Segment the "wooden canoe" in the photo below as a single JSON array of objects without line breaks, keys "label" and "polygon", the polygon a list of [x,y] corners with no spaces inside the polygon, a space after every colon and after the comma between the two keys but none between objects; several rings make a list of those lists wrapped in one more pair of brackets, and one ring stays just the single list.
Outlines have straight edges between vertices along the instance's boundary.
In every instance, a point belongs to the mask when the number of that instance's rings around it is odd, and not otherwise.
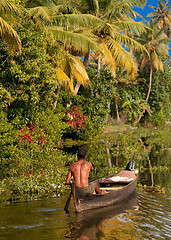
[{"label": "wooden canoe", "polygon": [[129,171],[125,170],[116,174],[96,180],[100,187],[100,189],[102,189],[106,190],[106,194],[95,194],[97,193],[90,194],[86,194],[73,182],[71,185],[71,189],[73,196],[74,200],[74,204],[76,212],[80,212],[91,209],[99,208],[115,204],[127,198],[135,191],[137,183],[137,174],[133,171]]}]

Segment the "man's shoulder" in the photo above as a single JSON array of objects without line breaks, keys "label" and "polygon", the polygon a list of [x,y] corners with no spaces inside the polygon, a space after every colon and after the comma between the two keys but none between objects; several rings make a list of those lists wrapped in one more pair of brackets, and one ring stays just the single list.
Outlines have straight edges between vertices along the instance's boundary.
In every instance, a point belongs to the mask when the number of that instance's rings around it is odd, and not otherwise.
[{"label": "man's shoulder", "polygon": [[92,166],[92,163],[87,161],[86,160],[83,164],[88,166]]},{"label": "man's shoulder", "polygon": [[74,162],[72,163],[71,163],[70,167],[72,167],[78,164],[76,163],[78,162]]},{"label": "man's shoulder", "polygon": [[92,165],[92,163],[87,161],[86,162],[90,165]]},{"label": "man's shoulder", "polygon": [[88,166],[92,166],[92,163],[87,161],[80,162],[78,161],[79,162],[74,162],[70,165],[70,169],[71,168],[78,166],[84,165]]}]

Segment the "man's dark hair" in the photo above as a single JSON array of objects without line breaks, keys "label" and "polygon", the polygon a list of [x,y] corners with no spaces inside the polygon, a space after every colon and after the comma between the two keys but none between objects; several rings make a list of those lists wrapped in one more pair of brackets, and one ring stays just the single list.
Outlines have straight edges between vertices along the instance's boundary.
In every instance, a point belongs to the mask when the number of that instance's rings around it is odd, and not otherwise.
[{"label": "man's dark hair", "polygon": [[83,149],[79,149],[78,152],[77,156],[79,160],[80,159],[84,159],[87,155],[87,150]]}]

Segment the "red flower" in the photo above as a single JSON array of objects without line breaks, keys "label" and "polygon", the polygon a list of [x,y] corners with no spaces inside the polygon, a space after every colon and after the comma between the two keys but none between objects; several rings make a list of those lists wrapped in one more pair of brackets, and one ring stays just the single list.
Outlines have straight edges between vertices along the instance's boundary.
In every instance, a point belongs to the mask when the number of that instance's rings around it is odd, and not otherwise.
[{"label": "red flower", "polygon": [[27,141],[26,140],[30,143],[33,141],[32,137],[28,134],[24,134],[26,135],[21,136],[23,142]]},{"label": "red flower", "polygon": [[32,123],[29,127],[30,134],[31,133],[33,133],[35,129],[35,127]]},{"label": "red flower", "polygon": [[67,114],[70,116],[70,119],[67,121],[66,122],[71,125],[73,129],[84,129],[84,124],[81,123],[86,119],[88,119],[88,117],[86,116],[84,117],[81,113],[77,106],[72,106],[72,110],[67,110],[66,113]]},{"label": "red flower", "polygon": [[20,129],[21,134],[22,133],[27,131],[24,129]]},{"label": "red flower", "polygon": [[79,108],[76,106],[72,106],[72,110],[75,111]]},{"label": "red flower", "polygon": [[41,144],[40,145],[42,148],[45,141],[44,137],[42,136],[39,137],[37,142]]}]

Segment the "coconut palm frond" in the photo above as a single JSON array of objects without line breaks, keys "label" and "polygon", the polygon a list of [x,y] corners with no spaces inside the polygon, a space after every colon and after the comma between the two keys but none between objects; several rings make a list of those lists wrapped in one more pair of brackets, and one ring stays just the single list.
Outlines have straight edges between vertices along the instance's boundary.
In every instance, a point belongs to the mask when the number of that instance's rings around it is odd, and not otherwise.
[{"label": "coconut palm frond", "polygon": [[167,17],[165,17],[165,21],[168,25],[169,26],[171,27],[171,12],[170,10],[170,15],[169,13]]},{"label": "coconut palm frond", "polygon": [[91,35],[90,37],[85,35],[71,32],[67,31],[59,30],[58,28],[54,27],[48,27],[47,29],[53,32],[54,36],[57,41],[61,42],[66,46],[69,48],[74,49],[83,53],[88,53],[92,50],[99,50],[99,48],[96,42],[92,39],[91,40]]},{"label": "coconut palm frond", "polygon": [[163,65],[161,60],[156,52],[157,51],[153,51],[151,54],[151,58],[152,62],[153,65],[156,70],[161,69],[159,70],[163,71]]},{"label": "coconut palm frond", "polygon": [[30,15],[34,18],[37,19],[35,18],[39,18],[46,21],[50,21],[51,20],[50,16],[50,12],[49,8],[43,6],[39,6],[39,7],[30,8],[29,11]]},{"label": "coconut palm frond", "polygon": [[84,86],[87,86],[89,83],[89,79],[86,71],[84,65],[80,62],[78,58],[75,57],[70,55],[70,61],[71,59],[70,63],[73,63],[70,66],[70,81],[67,83],[68,87],[73,94],[75,94],[74,88],[73,85],[73,77]]},{"label": "coconut palm frond", "polygon": [[165,6],[165,10],[170,10],[171,8],[171,4],[169,4],[166,8]]},{"label": "coconut palm frond", "polygon": [[136,16],[140,14],[136,13],[133,9],[133,6],[138,6],[143,7],[145,1],[139,1],[125,0],[123,1],[110,1],[108,7],[107,6],[108,11],[106,11],[105,16],[104,14],[103,18],[118,19],[122,19],[127,20],[125,19],[130,19],[130,17],[136,18]]},{"label": "coconut palm frond", "polygon": [[165,58],[169,58],[169,56],[168,49],[169,51],[168,45],[164,44],[160,44],[160,46],[156,46],[156,53],[157,51],[159,55],[164,57]]},{"label": "coconut palm frond", "polygon": [[0,17],[0,35],[3,40],[9,44],[14,52],[17,51],[21,52],[21,42],[19,37],[15,30],[5,21]]},{"label": "coconut palm frond", "polygon": [[150,13],[149,14],[148,16],[152,17],[151,19],[156,22],[159,29],[163,29],[169,38],[170,38],[170,31],[168,31],[168,27],[169,29],[171,26],[171,12],[170,7],[171,9],[171,5],[170,3],[167,7],[168,1],[158,1],[158,8],[151,6],[150,6],[154,11]]},{"label": "coconut palm frond", "polygon": [[117,64],[119,64],[133,79],[137,73],[138,69],[137,64],[135,60],[132,55],[128,52],[118,43],[113,39],[111,38],[109,38],[107,43],[108,47],[112,54]]},{"label": "coconut palm frond", "polygon": [[88,14],[66,14],[64,15],[59,15],[54,18],[54,24],[56,24],[58,26],[64,27],[68,26],[70,27],[74,26],[74,27],[78,26],[81,27],[81,26],[85,27],[94,28],[100,24],[105,24],[101,19],[95,16]]},{"label": "coconut palm frond", "polygon": [[65,5],[56,5],[52,7],[51,8],[53,14],[56,14],[52,16],[55,17],[56,17],[56,15],[66,14],[67,14],[68,10],[71,8],[73,12],[76,10],[72,9],[72,7],[68,7]]},{"label": "coconut palm frond", "polygon": [[53,7],[57,4],[55,4],[55,1],[51,0],[25,0],[24,3],[25,1],[24,5],[25,3],[26,8],[40,6]]},{"label": "coconut palm frond", "polygon": [[162,43],[169,44],[170,40],[166,34],[163,30],[163,29],[160,30],[155,27],[155,25],[152,26],[154,38],[158,43]]},{"label": "coconut palm frond", "polygon": [[160,1],[158,0],[158,5],[160,10],[161,9],[165,8],[167,3],[168,3],[168,0],[167,0],[164,2],[165,1]]},{"label": "coconut palm frond", "polygon": [[119,28],[116,26],[109,23],[106,23],[102,22],[104,23],[100,24],[94,28],[93,33],[101,38],[102,37],[106,36],[107,35],[111,36],[112,38],[113,36],[115,32],[115,31],[119,31]]},{"label": "coconut palm frond", "polygon": [[40,1],[35,0],[33,1],[36,2],[37,1],[37,6],[45,6],[51,8],[55,7],[56,5],[55,1],[51,0],[38,0]]},{"label": "coconut palm frond", "polygon": [[112,53],[109,50],[106,44],[102,41],[102,44],[101,42],[100,47],[102,51],[101,57],[101,61],[102,65],[105,65],[110,71],[113,77],[116,77],[116,63],[113,56],[112,57]]},{"label": "coconut palm frond", "polygon": [[69,54],[66,53],[63,57],[61,61],[60,61],[58,65],[61,67],[59,68],[58,69],[58,73],[57,71],[58,75],[56,76],[60,77],[60,79],[58,78],[60,80],[65,81],[66,87],[67,85],[69,89],[74,95],[73,80],[73,72],[72,67],[73,63],[72,59],[71,59]]},{"label": "coconut palm frond", "polygon": [[140,44],[139,42],[132,38],[130,38],[130,37],[119,33],[115,33],[115,35],[114,40],[118,43],[123,43],[126,48],[127,46],[127,48],[136,50],[137,52],[141,52],[145,51],[147,55],[149,54],[147,50],[144,45]]},{"label": "coconut palm frond", "polygon": [[70,80],[67,84],[67,85],[72,94],[75,94],[73,83],[73,78],[72,76]]},{"label": "coconut palm frond", "polygon": [[59,68],[57,68],[56,71],[56,75],[59,81],[68,82],[70,81],[70,78],[63,72],[65,71],[63,71]]},{"label": "coconut palm frond", "polygon": [[8,13],[17,14],[20,12],[20,8],[18,7],[10,1],[8,0],[0,0],[0,13],[4,14]]},{"label": "coconut palm frond", "polygon": [[120,21],[114,22],[113,21],[112,26],[117,26],[120,30],[121,31],[125,32],[126,31],[134,32],[138,34],[145,32],[148,30],[150,30],[150,28],[142,23],[143,22],[136,22],[132,20],[133,21]]},{"label": "coconut palm frond", "polygon": [[75,69],[73,69],[73,75],[77,81],[81,83],[84,87],[85,86],[88,84],[87,78],[86,80],[81,73]]},{"label": "coconut palm frond", "polygon": [[143,8],[145,5],[147,1],[145,0],[131,0],[132,4],[132,6],[139,7]]},{"label": "coconut palm frond", "polygon": [[162,33],[157,36],[156,34],[156,40],[159,42],[157,43],[164,44],[166,45],[165,48],[168,48],[167,44],[168,45],[170,41],[170,39],[162,32],[160,32]]},{"label": "coconut palm frond", "polygon": [[143,57],[143,58],[140,65],[140,72],[142,72],[143,68],[147,65],[148,61],[147,61],[146,57]]},{"label": "coconut palm frond", "polygon": [[73,82],[73,77],[75,77],[77,81],[78,81],[84,86],[88,85],[89,83],[89,78],[87,73],[83,64],[80,59],[76,57],[71,55],[72,54],[66,54],[59,63],[60,69],[60,71],[58,67],[58,76],[62,78],[60,79],[63,80],[65,79],[70,90],[74,93]]},{"label": "coconut palm frond", "polygon": [[95,15],[97,15],[99,11],[99,1],[97,0],[90,0],[91,9],[95,12]]},{"label": "coconut palm frond", "polygon": [[147,57],[147,54],[144,52],[142,52],[141,57],[141,59],[144,59],[140,68],[142,69],[142,65],[143,66],[147,67],[147,65],[150,67],[152,63],[153,69],[159,70],[157,69],[159,69],[163,71],[163,67],[162,63],[161,56],[165,58],[168,57],[168,48],[169,50],[168,43],[168,38],[165,33],[157,28],[156,27],[156,23],[153,23],[151,19],[149,22],[149,26],[151,29],[151,31],[148,31],[147,34],[142,34],[141,38],[136,38],[137,42],[138,41],[148,50],[149,54]]},{"label": "coconut palm frond", "polygon": [[85,68],[82,62],[76,57],[71,55],[70,57],[71,57],[73,63],[72,66],[73,71],[74,75],[74,76],[77,80],[78,81],[84,86],[86,86],[89,82],[89,78]]},{"label": "coconut palm frond", "polygon": [[71,60],[68,55],[70,55],[66,53],[62,58],[62,59],[63,60],[59,61],[58,66],[60,66],[60,69],[69,77],[67,78],[71,78],[72,74],[72,70],[71,68],[72,64]]},{"label": "coconut palm frond", "polygon": [[146,16],[148,17],[152,17],[154,19],[158,18],[158,13],[156,12],[151,12]]},{"label": "coconut palm frond", "polygon": [[158,8],[151,5],[150,5],[147,7],[154,9],[152,10],[158,11]]}]

